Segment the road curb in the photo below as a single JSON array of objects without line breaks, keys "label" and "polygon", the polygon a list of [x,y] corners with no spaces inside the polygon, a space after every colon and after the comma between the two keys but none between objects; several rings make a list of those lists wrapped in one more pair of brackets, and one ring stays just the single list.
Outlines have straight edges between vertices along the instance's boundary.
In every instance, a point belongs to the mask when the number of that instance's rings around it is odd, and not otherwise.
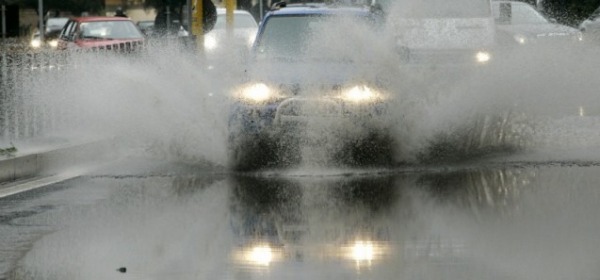
[{"label": "road curb", "polygon": [[0,159],[0,189],[4,188],[2,184],[43,175],[52,175],[67,169],[110,158],[112,141],[108,140],[102,140],[72,145],[66,145],[39,152]]}]

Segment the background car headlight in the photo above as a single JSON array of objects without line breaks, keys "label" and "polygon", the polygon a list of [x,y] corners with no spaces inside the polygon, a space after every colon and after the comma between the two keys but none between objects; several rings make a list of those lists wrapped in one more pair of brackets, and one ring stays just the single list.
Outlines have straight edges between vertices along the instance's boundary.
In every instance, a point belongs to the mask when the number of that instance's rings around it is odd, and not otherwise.
[{"label": "background car headlight", "polygon": [[244,86],[238,91],[237,96],[238,98],[248,102],[256,103],[260,103],[265,102],[274,98],[278,95],[274,89],[267,85],[263,83],[255,83],[257,84],[252,84]]},{"label": "background car headlight", "polygon": [[355,103],[365,103],[377,101],[381,100],[383,98],[382,94],[378,91],[368,86],[364,85],[356,85],[358,86],[351,87],[343,91],[340,97],[344,100]]},{"label": "background car headlight", "polygon": [[528,41],[526,36],[519,34],[513,37],[516,42],[520,44],[526,44]]},{"label": "background car headlight", "polygon": [[55,48],[58,46],[58,40],[54,39],[54,40],[49,41],[49,43],[48,43],[50,47]]},{"label": "background car headlight", "polygon": [[41,40],[37,39],[33,39],[31,42],[31,46],[34,48],[38,48],[41,47]]},{"label": "background car headlight", "polygon": [[491,59],[491,55],[489,52],[485,51],[480,51],[476,53],[475,58],[477,62],[483,64],[489,62]]},{"label": "background car headlight", "polygon": [[214,36],[207,35],[204,39],[204,45],[205,49],[210,50],[212,50],[216,48],[217,46],[217,41],[215,37]]}]

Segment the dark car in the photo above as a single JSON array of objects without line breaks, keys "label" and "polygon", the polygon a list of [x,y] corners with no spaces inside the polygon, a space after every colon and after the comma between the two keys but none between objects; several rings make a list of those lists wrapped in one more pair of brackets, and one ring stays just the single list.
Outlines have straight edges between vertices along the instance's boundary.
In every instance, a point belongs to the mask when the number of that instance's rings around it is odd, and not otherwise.
[{"label": "dark car", "polygon": [[496,21],[498,39],[500,44],[509,45],[526,45],[538,43],[566,43],[579,42],[583,40],[582,33],[577,29],[564,25],[559,24],[547,18],[532,6],[526,3],[517,1],[493,1],[492,4],[493,13]]},{"label": "dark car", "polygon": [[142,48],[144,44],[144,36],[136,26],[130,19],[121,17],[79,17],[70,19],[61,31],[59,39],[58,49],[62,50],[73,49],[98,50],[112,50],[128,52]]},{"label": "dark car", "polygon": [[147,36],[152,36],[154,31],[154,20],[144,20],[142,21],[138,21],[136,24],[142,33],[146,35]]},{"label": "dark car", "polygon": [[58,40],[60,33],[62,29],[69,19],[64,17],[54,17],[46,20],[45,24],[43,41],[38,30],[33,34],[30,44],[32,48],[56,48],[58,45]]},{"label": "dark car", "polygon": [[342,165],[384,164],[391,161],[393,147],[387,115],[389,103],[393,98],[387,88],[385,73],[380,73],[371,59],[372,48],[380,38],[377,34],[381,16],[368,7],[345,7],[338,5],[304,4],[278,7],[267,14],[261,24],[251,54],[253,58],[247,72],[247,82],[233,90],[234,102],[230,112],[228,141],[231,167],[240,170],[272,166],[286,166],[304,162],[311,157],[323,157],[324,161]]}]

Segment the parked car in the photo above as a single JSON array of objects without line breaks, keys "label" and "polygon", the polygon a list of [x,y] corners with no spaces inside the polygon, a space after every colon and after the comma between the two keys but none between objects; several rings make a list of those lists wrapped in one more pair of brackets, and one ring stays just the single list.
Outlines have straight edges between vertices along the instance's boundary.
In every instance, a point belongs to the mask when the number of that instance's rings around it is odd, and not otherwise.
[{"label": "parked car", "polygon": [[579,28],[584,34],[585,37],[594,40],[599,40],[600,38],[600,7],[598,7],[589,17],[582,22],[580,23]]},{"label": "parked car", "polygon": [[489,0],[434,0],[420,1],[380,1],[387,14],[392,27],[392,31],[399,45],[406,48],[407,52],[408,65],[427,68],[429,73],[432,68],[468,68],[485,66],[493,62],[495,55],[492,50],[495,43],[495,34],[494,23]]},{"label": "parked car", "polygon": [[523,2],[515,1],[492,1],[493,12],[496,23],[499,43],[505,45],[527,45],[537,43],[564,42],[579,42],[583,40],[582,32],[574,28],[556,23],[554,20],[550,20],[543,15],[531,5]]},{"label": "parked car", "polygon": [[[233,46],[245,50],[249,50],[254,41],[258,29],[258,25],[253,16],[249,12],[241,10],[235,10],[233,13]],[[215,25],[209,33],[205,35],[204,42],[204,47],[208,54],[212,54],[230,50],[227,48],[223,48],[227,38],[226,21],[226,9],[218,8],[217,11],[217,17]]]},{"label": "parked car", "polygon": [[67,22],[60,34],[59,40],[58,49],[62,50],[75,49],[100,50],[112,50],[126,52],[134,51],[143,47],[144,43],[144,36],[136,26],[130,19],[121,17],[80,17],[71,19]]},{"label": "parked car", "polygon": [[144,35],[148,36],[152,36],[154,31],[154,20],[144,20],[142,21],[138,21],[136,24],[137,26]]},{"label": "parked car", "polygon": [[[228,140],[230,165],[235,170],[245,170],[270,166],[282,166],[298,164],[304,160],[305,152],[323,155],[334,164],[349,165],[368,165],[389,164],[393,155],[393,143],[387,109],[393,97],[387,87],[385,75],[392,73],[380,73],[368,56],[360,56],[355,50],[373,51],[370,46],[380,37],[376,35],[380,14],[374,12],[368,7],[345,7],[338,5],[308,4],[287,6],[280,3],[275,9],[266,14],[260,26],[251,53],[252,58],[247,73],[247,82],[232,90],[233,102],[229,116],[229,136]],[[357,36],[357,28],[364,32]]]},{"label": "parked car", "polygon": [[64,17],[56,17],[47,19],[45,23],[43,41],[42,40],[39,30],[36,30],[33,35],[30,43],[31,47],[36,48],[56,48],[58,45],[58,38],[62,29],[69,19]]}]

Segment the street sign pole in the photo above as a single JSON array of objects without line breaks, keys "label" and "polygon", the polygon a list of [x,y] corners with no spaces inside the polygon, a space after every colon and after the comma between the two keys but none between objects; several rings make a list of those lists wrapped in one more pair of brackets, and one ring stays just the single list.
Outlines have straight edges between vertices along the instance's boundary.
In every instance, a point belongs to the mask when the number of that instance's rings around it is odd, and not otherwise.
[{"label": "street sign pole", "polygon": [[192,22],[192,33],[196,38],[196,47],[198,52],[201,56],[204,55],[204,42],[203,19],[203,0],[191,0],[195,2],[192,6],[192,15],[193,13]]},{"label": "street sign pole", "polygon": [[233,32],[234,16],[234,12],[236,5],[236,1],[234,0],[226,0],[226,32],[228,41],[231,41],[233,37]]}]

